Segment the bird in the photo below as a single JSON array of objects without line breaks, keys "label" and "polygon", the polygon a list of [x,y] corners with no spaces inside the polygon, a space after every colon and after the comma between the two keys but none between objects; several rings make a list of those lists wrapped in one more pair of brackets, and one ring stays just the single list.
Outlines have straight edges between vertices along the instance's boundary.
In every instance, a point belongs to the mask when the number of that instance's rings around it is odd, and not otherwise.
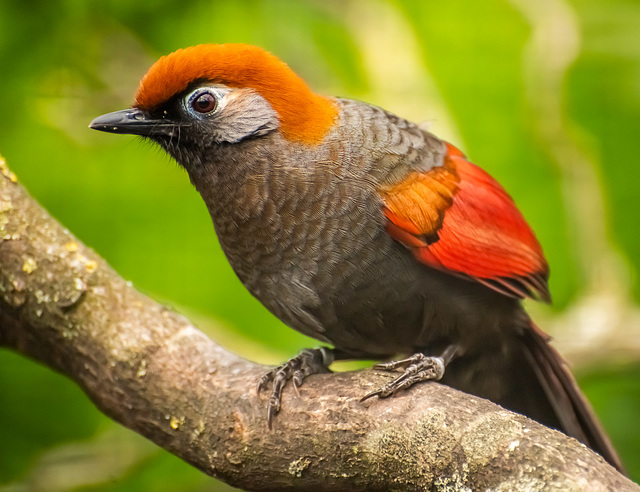
[{"label": "bird", "polygon": [[96,117],[88,126],[99,131],[140,136],[161,146],[185,171],[207,206],[224,253],[243,285],[272,313],[291,328],[329,345],[306,350],[265,374],[257,383],[258,392],[271,389],[266,411],[269,429],[281,408],[283,388],[290,383],[296,391],[307,377],[326,371],[335,360],[380,360],[373,368],[394,373],[392,380],[362,398],[389,397],[422,381],[437,380],[454,388],[487,399],[575,438],[602,455],[613,466],[623,472],[623,464],[563,359],[522,307],[523,298],[550,302],[549,268],[538,240],[508,193],[492,176],[469,160],[462,151],[418,125],[377,106],[353,100],[316,94],[286,63],[262,48],[245,44],[204,44],[178,50],[157,60],[141,80],[132,107]]}]

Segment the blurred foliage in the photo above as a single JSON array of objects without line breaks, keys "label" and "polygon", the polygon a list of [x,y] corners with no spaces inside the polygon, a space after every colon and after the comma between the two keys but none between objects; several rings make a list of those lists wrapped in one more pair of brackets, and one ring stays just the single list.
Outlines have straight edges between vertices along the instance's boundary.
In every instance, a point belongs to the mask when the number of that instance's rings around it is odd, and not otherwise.
[{"label": "blurred foliage", "polygon": [[[250,359],[273,363],[314,342],[283,326],[245,292],[221,253],[206,210],[183,172],[160,151],[135,139],[91,132],[85,127],[94,116],[130,105],[139,79],[158,56],[197,43],[244,42],[263,46],[284,59],[320,92],[367,100],[416,121],[431,120],[433,132],[454,142],[507,186],[538,234],[553,270],[551,284],[556,313],[571,309],[580,297],[592,291],[615,291],[635,310],[640,291],[636,278],[640,260],[640,234],[637,226],[640,141],[640,4],[635,0],[509,0],[462,1],[408,0],[291,1],[284,0],[152,2],[62,0],[2,1],[0,9],[0,150],[28,190],[80,239],[94,248],[138,288],[199,318],[220,320],[227,328],[212,335]],[[0,350],[0,485],[2,491],[51,490],[229,490],[161,450],[149,449],[140,438],[127,431],[107,440],[116,426],[101,415],[71,382],[14,354]],[[588,370],[581,382],[636,480],[640,479],[640,436],[636,424],[640,408],[640,368],[633,365]],[[84,476],[79,470],[83,463],[113,463],[112,468]],[[114,445],[117,439],[120,460],[101,459]],[[562,155],[577,155],[576,162],[561,159]]]}]

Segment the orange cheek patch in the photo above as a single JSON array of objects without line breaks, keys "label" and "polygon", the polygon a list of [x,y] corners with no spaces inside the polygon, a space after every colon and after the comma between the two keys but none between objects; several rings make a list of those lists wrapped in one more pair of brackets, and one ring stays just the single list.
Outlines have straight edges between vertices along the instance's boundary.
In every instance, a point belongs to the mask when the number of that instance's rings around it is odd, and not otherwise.
[{"label": "orange cheek patch", "polygon": [[179,50],[161,58],[151,67],[140,83],[135,100],[135,107],[148,111],[157,108],[173,96],[187,89],[190,84],[198,80],[206,80],[224,84],[230,87],[245,87],[254,89],[269,102],[279,116],[282,134],[290,140],[308,144],[319,143],[338,120],[338,108],[331,99],[313,93],[304,81],[291,70],[286,64],[273,55],[257,47],[243,44],[223,44],[221,45],[201,45]]}]

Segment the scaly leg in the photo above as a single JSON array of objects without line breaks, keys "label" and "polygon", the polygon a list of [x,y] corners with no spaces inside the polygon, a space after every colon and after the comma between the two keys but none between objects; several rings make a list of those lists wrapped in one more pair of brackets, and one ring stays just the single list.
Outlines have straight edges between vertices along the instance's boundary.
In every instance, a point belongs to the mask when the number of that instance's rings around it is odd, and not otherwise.
[{"label": "scaly leg", "polygon": [[422,353],[415,354],[408,358],[402,360],[376,364],[372,368],[387,371],[394,371],[399,368],[404,368],[404,373],[392,381],[386,384],[380,389],[367,394],[360,401],[364,401],[372,397],[386,398],[419,382],[430,380],[437,381],[443,377],[446,365],[455,357],[458,352],[458,347],[455,345],[449,345],[439,357],[427,356]]},{"label": "scaly leg", "polygon": [[257,385],[257,392],[259,396],[261,391],[267,388],[270,382],[273,382],[271,395],[267,405],[267,418],[268,428],[271,429],[274,416],[279,412],[281,404],[282,391],[290,379],[296,393],[299,396],[298,388],[307,376],[320,373],[330,372],[328,368],[336,359],[344,358],[344,354],[336,350],[322,347],[315,349],[304,349],[296,356],[262,376]]}]

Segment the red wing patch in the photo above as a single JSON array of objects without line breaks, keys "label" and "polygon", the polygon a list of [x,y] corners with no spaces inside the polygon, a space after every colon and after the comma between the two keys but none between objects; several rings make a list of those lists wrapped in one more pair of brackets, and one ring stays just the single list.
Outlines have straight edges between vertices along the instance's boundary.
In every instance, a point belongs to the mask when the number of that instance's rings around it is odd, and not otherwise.
[{"label": "red wing patch", "polygon": [[407,246],[419,261],[437,269],[466,276],[508,296],[521,298],[528,297],[549,301],[550,297],[547,285],[548,267],[541,248],[532,231],[508,194],[489,174],[466,160],[461,152],[448,143],[448,151],[442,167],[435,168],[425,173],[413,173],[399,184],[379,191],[384,204],[384,212],[388,219],[387,230],[392,237]]}]

